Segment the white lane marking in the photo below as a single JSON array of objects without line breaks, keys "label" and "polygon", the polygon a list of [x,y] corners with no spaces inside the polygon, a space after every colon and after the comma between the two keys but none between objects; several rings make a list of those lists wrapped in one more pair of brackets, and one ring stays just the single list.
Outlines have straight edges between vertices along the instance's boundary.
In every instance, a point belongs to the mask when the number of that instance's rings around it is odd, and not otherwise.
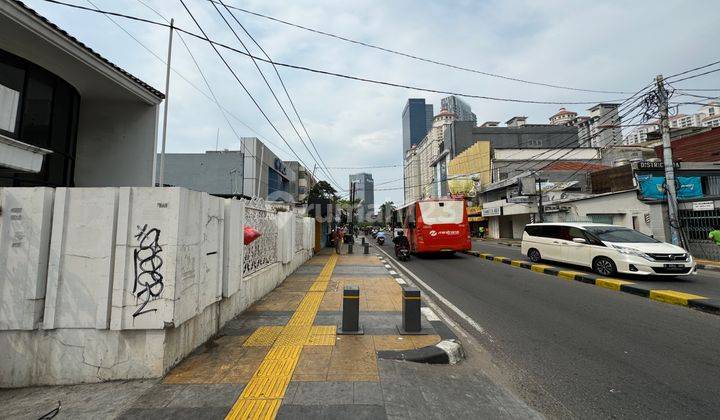
[{"label": "white lane marking", "polygon": [[440,319],[431,308],[427,307],[421,307],[421,311],[422,313],[428,321],[440,321]]},{"label": "white lane marking", "polygon": [[385,264],[384,267],[387,269],[391,269],[391,266],[389,264]]},{"label": "white lane marking", "polygon": [[393,270],[389,270],[389,273],[394,276],[397,276],[398,274],[397,272]]},{"label": "white lane marking", "polygon": [[[492,343],[493,339],[485,330],[482,326],[473,319],[458,308],[454,304],[434,290],[424,282],[408,268],[401,265],[392,257],[383,250],[379,249],[402,270],[411,276],[416,282],[422,286],[457,315],[464,320],[479,333],[485,335]],[[452,320],[446,318],[445,321],[459,328]],[[436,307],[439,313],[443,312]]]},{"label": "white lane marking", "polygon": [[[402,285],[406,285],[407,283],[401,278],[396,278],[395,280],[398,284]],[[422,311],[422,308],[421,309]]]}]

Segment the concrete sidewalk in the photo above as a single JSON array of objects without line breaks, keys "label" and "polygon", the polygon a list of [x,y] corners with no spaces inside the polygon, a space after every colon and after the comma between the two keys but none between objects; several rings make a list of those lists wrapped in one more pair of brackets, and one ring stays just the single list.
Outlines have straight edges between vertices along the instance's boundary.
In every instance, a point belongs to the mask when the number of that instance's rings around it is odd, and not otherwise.
[{"label": "concrete sidewalk", "polygon": [[[40,387],[0,392],[0,417],[18,417],[37,418],[57,406],[57,400],[63,401],[57,418],[103,417],[172,419],[187,418],[415,418],[440,418],[470,416],[476,418],[497,418],[534,417],[538,415],[503,388],[494,384],[480,370],[464,365],[434,365],[378,358],[389,350],[408,351],[437,343],[441,338],[427,319],[422,318],[427,335],[399,335],[396,326],[401,323],[402,288],[375,255],[336,255],[327,249],[302,266],[280,286],[240,316],[228,323],[216,339],[197,350],[177,366],[163,380],[118,382],[70,387]],[[342,291],[345,285],[360,286],[360,319],[365,335],[336,335],[336,328],[341,322]]]}]

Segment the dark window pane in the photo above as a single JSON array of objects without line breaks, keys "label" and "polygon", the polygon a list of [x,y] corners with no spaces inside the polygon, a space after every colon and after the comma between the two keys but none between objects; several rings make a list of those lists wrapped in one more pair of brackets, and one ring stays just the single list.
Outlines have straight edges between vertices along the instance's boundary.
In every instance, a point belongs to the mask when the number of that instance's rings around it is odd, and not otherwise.
[{"label": "dark window pane", "polygon": [[71,122],[73,98],[74,93],[66,83],[59,82],[55,91],[55,98],[53,102],[50,149],[63,154],[68,154],[69,138],[69,129]]},{"label": "dark window pane", "polygon": [[7,53],[0,51],[0,132],[16,137],[19,119],[21,95],[25,77],[25,72],[23,63]]},{"label": "dark window pane", "polygon": [[54,80],[46,72],[39,70],[31,70],[28,75],[27,87],[24,93],[24,107],[22,115],[20,139],[24,142],[40,147],[45,148],[49,147],[50,128],[52,105],[54,86]]}]

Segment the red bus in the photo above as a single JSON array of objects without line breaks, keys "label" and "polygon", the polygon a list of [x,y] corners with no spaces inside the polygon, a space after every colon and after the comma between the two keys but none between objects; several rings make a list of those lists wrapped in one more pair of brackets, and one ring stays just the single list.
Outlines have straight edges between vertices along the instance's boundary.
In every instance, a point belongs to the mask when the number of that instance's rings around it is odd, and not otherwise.
[{"label": "red bus", "polygon": [[397,218],[409,240],[411,252],[418,253],[467,251],[471,249],[471,244],[466,202],[462,199],[446,198],[432,198],[415,201],[397,209]]}]

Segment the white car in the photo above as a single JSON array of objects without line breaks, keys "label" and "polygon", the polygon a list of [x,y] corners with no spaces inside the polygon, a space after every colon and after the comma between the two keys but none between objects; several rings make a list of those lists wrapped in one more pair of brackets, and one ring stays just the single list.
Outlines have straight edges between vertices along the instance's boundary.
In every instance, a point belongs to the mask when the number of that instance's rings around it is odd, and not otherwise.
[{"label": "white car", "polygon": [[695,273],[695,262],[690,254],[680,247],[659,241],[635,230],[620,226],[591,223],[538,223],[526,225],[523,235],[521,249],[523,254],[528,256],[532,262],[548,260],[589,267],[598,274],[604,276],[611,276],[617,273],[645,275],[683,276]]}]

